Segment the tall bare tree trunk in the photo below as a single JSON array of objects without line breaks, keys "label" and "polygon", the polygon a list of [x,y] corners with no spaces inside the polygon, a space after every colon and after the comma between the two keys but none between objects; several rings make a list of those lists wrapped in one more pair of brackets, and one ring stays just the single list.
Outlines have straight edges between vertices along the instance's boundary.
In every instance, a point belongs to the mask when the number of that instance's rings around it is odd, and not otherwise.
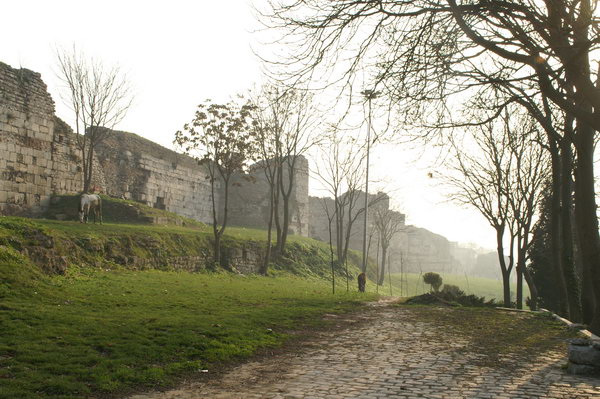
[{"label": "tall bare tree trunk", "polygon": [[380,271],[378,285],[383,285],[385,276],[387,254],[388,246],[383,243],[382,246],[382,256],[381,269]]},{"label": "tall bare tree trunk", "polygon": [[575,211],[578,229],[578,235],[583,263],[583,272],[584,278],[589,278],[592,283],[593,291],[585,295],[592,295],[595,306],[590,319],[584,320],[585,323],[589,323],[592,330],[596,334],[600,333],[600,310],[598,304],[600,304],[600,237],[598,231],[598,221],[596,211],[596,205],[594,185],[594,171],[593,154],[594,130],[586,126],[578,126],[578,131],[576,144],[577,156],[577,162],[575,172]]},{"label": "tall bare tree trunk", "polygon": [[[596,334],[600,333],[600,239],[598,228],[597,209],[595,196],[594,167],[593,159],[595,130],[584,121],[576,118],[576,133],[573,140],[576,149],[577,159],[575,171],[575,211],[584,269],[584,275],[588,275],[592,282],[595,306],[591,320],[583,321],[589,323],[592,331]],[[590,0],[581,0],[579,4],[579,13],[573,29],[574,45],[585,49],[589,43],[589,33],[592,17],[592,9]],[[566,76],[575,86],[583,80],[589,80],[591,74],[589,55],[588,51],[579,51],[566,67]],[[579,109],[589,112],[594,111],[588,97],[577,90],[573,96],[575,105]]]},{"label": "tall bare tree trunk", "polygon": [[[521,259],[517,259],[517,309],[523,309],[523,267],[524,265],[519,263]],[[517,251],[520,252],[522,251]],[[518,254],[517,257],[519,256]]]},{"label": "tall bare tree trunk", "polygon": [[[376,261],[376,277],[377,281],[376,288],[376,292],[378,293],[379,282],[380,270],[379,255],[380,243],[380,239],[379,236],[377,242]],[[370,237],[369,242],[369,246],[370,248],[371,239]]]},{"label": "tall bare tree trunk", "polygon": [[328,214],[328,226],[329,238],[330,260],[331,264],[332,286],[332,293],[335,294],[335,278],[334,259],[334,254],[332,242],[332,228],[331,223],[332,221]]},{"label": "tall bare tree trunk", "polygon": [[292,161],[286,160],[287,168],[287,174],[288,178],[287,182],[284,182],[283,175],[283,166],[280,170],[278,182],[278,185],[283,203],[283,213],[282,217],[280,241],[277,243],[279,253],[284,253],[289,232],[290,218],[290,203],[294,182],[294,178],[296,171],[296,159]]},{"label": "tall bare tree trunk", "polygon": [[344,246],[343,244],[344,224],[343,209],[343,205],[339,203],[339,199],[338,198],[335,204],[336,210],[336,253],[339,264],[345,264],[345,260],[343,254],[343,250]]},{"label": "tall bare tree trunk", "polygon": [[272,246],[272,233],[274,214],[274,194],[273,185],[270,185],[269,196],[269,218],[268,222],[266,250],[265,254],[265,258],[260,270],[260,274],[266,275],[268,271],[268,266],[270,262]]},{"label": "tall bare tree trunk", "polygon": [[561,200],[562,250],[562,268],[567,289],[569,313],[570,320],[578,322],[582,321],[580,285],[575,268],[573,250],[573,227],[571,221],[571,211],[573,207],[571,174],[573,166],[571,144],[565,140],[561,144]]},{"label": "tall bare tree trunk", "polygon": [[[282,228],[279,209],[280,209],[280,196],[278,186],[278,182],[274,184],[276,184],[275,190],[274,203],[274,217],[276,228],[276,240],[275,253],[277,257],[281,252]],[[279,178],[279,176],[282,172],[280,167],[278,164],[276,175],[277,182]]]},{"label": "tall bare tree trunk", "polygon": [[[213,267],[217,268],[220,264],[220,237],[218,225],[218,214],[216,201],[215,194],[215,186],[214,181],[211,181],[211,200],[212,204],[213,228],[213,240],[214,238],[213,247]],[[214,171],[211,175],[211,180],[214,180]]]},{"label": "tall bare tree trunk", "polygon": [[281,253],[285,252],[285,248],[289,231],[290,217],[290,208],[289,204],[290,200],[289,196],[283,196],[283,222],[281,228],[281,241],[279,247]]},{"label": "tall bare tree trunk", "polygon": [[575,264],[582,282],[581,300],[582,304],[582,321],[586,322],[593,319],[594,311],[596,304],[594,294],[594,288],[589,269],[584,266],[585,264],[581,254],[581,247],[579,241],[578,234],[574,234],[575,251],[574,252]]},{"label": "tall bare tree trunk", "polygon": [[538,291],[534,281],[526,266],[525,265],[526,251],[523,251],[523,254],[519,256],[519,260],[520,268],[522,269],[522,273],[528,285],[531,294],[530,299],[530,309],[534,311],[538,309]]},{"label": "tall bare tree trunk", "polygon": [[563,247],[561,237],[561,218],[563,215],[561,209],[561,188],[563,180],[562,175],[561,160],[558,146],[555,139],[549,134],[549,145],[552,163],[552,185],[551,210],[550,214],[551,220],[551,248],[553,272],[552,275],[558,289],[559,307],[556,311],[565,317],[570,318],[569,296],[565,277],[566,273],[563,267],[563,260],[562,251]]},{"label": "tall bare tree trunk", "polygon": [[511,307],[510,292],[510,272],[506,265],[506,261],[504,257],[503,235],[503,228],[497,226],[496,230],[497,236],[497,252],[501,269],[502,275],[503,285],[504,307]]}]

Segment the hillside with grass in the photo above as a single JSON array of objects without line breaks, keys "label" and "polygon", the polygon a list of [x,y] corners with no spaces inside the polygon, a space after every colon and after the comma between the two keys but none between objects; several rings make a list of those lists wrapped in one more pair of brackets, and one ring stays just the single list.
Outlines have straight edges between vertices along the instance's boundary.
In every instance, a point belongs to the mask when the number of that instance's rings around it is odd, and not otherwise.
[{"label": "hillside with grass", "polygon": [[[150,388],[171,386],[184,378],[190,378],[253,355],[258,351],[281,346],[299,331],[326,323],[321,316],[327,313],[348,312],[377,297],[374,293],[358,294],[352,282],[348,293],[342,267],[337,269],[337,290],[331,293],[329,248],[323,243],[302,237],[290,237],[288,252],[271,265],[269,277],[252,275],[253,265],[260,261],[266,238],[265,231],[229,227],[223,241],[224,261],[220,268],[211,266],[211,230],[205,225],[127,201],[105,199],[105,221],[104,225],[76,222],[72,199],[65,197],[54,203],[47,217],[59,215],[59,220],[0,217],[0,323],[2,331],[0,346],[0,398],[61,398],[110,397]],[[349,270],[355,275],[358,269],[352,263]]]},{"label": "hillside with grass", "polygon": [[[222,240],[222,257],[220,266],[212,263],[212,229],[203,223],[134,202],[103,196],[104,224],[82,223],[77,222],[77,196],[61,196],[54,199],[45,219],[30,219],[14,217],[4,217],[0,219],[0,245],[14,250],[22,254],[48,274],[66,274],[68,269],[83,268],[145,270],[151,269],[192,272],[224,270],[236,273],[249,274],[256,273],[262,263],[266,244],[266,231],[230,226]],[[271,273],[288,272],[296,275],[320,277],[331,276],[331,267],[329,249],[325,243],[304,237],[290,236],[286,253],[270,266]],[[359,255],[351,253],[349,269],[352,275],[356,275]],[[336,265],[336,274],[345,274],[345,268]]]}]

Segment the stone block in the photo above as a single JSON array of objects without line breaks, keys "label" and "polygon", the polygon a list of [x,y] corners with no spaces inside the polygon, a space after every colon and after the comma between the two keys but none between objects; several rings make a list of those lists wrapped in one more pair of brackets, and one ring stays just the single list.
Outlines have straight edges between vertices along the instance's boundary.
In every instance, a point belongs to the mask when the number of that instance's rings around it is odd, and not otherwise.
[{"label": "stone block", "polygon": [[600,351],[592,346],[588,345],[586,346],[570,344],[568,350],[568,357],[570,362],[575,363],[581,365],[588,365],[600,368]]},{"label": "stone block", "polygon": [[50,205],[51,197],[52,196],[46,195],[41,195],[40,200],[40,205],[44,207],[48,207]]},{"label": "stone block", "polygon": [[578,364],[570,362],[569,363],[567,368],[567,372],[570,374],[581,375],[600,375],[600,368],[594,367],[594,366]]}]

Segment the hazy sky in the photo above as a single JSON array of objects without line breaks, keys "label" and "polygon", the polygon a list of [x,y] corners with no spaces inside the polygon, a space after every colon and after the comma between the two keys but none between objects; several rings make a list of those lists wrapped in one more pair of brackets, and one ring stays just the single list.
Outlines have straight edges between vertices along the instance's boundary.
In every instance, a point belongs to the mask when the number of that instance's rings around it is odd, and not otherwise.
[{"label": "hazy sky", "polygon": [[[135,92],[135,101],[125,120],[115,128],[136,133],[170,148],[174,133],[192,118],[196,105],[207,98],[222,101],[247,90],[262,79],[260,63],[252,53],[252,47],[260,50],[253,31],[258,27],[253,14],[250,0],[206,1],[122,1],[106,0],[99,2],[80,0],[21,0],[4,2],[2,6],[3,21],[0,25],[0,36],[4,39],[0,48],[0,61],[15,67],[21,66],[41,73],[55,102],[58,116],[72,125],[72,116],[60,99],[60,83],[55,75],[56,48],[70,48],[74,44],[88,55],[100,59],[107,65],[117,64],[127,73]],[[487,248],[495,248],[494,232],[477,213],[446,203],[436,181],[428,178],[433,156],[409,150],[400,146],[378,146],[373,152],[371,165],[374,178],[386,181],[384,188],[394,192],[396,208],[407,214],[407,222],[443,235],[452,241],[472,242]]]}]

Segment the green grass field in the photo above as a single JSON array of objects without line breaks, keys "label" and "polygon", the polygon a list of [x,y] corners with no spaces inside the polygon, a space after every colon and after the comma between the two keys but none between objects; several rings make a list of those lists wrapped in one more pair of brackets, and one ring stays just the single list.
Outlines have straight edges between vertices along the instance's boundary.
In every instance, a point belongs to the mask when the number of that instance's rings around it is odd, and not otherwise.
[{"label": "green grass field", "polygon": [[[323,323],[322,314],[350,311],[377,297],[374,293],[358,294],[354,278],[350,283],[350,292],[346,292],[346,280],[338,275],[336,294],[331,293],[328,245],[307,238],[290,236],[289,253],[271,266],[271,277],[244,276],[222,271],[194,273],[176,271],[161,259],[210,252],[211,228],[198,223],[157,225],[137,223],[96,225],[67,221],[2,217],[0,225],[0,398],[75,398],[120,395],[139,389],[172,385],[184,377],[250,356],[260,349],[280,346],[291,336],[290,332]],[[226,249],[242,247],[261,251],[267,233],[260,230],[233,227],[227,229],[223,244]],[[119,256],[154,260],[145,270],[113,262]],[[45,262],[63,259],[68,266],[58,272]],[[349,265],[353,275],[357,274],[355,265]]]},{"label": "green grass field", "polygon": [[364,301],[376,299],[373,294],[346,293],[343,289],[332,295],[330,284],[323,280],[292,277],[246,277],[223,273],[199,274],[156,271],[118,271],[84,270],[65,276],[44,277],[15,254],[4,252],[0,267],[20,268],[18,276],[2,291],[0,320],[2,335],[0,346],[0,398],[80,398],[94,394],[124,393],[137,388],[163,386],[171,384],[183,376],[208,370],[222,363],[250,356],[259,349],[281,345],[289,336],[289,331],[319,324],[323,313],[350,311]]},{"label": "green grass field", "polygon": [[[0,398],[75,398],[122,395],[136,390],[173,385],[182,378],[250,356],[261,349],[279,346],[291,337],[290,332],[321,324],[323,314],[349,311],[377,298],[377,286],[369,281],[367,294],[357,294],[356,278],[350,279],[348,285],[341,266],[336,268],[336,293],[332,295],[328,244],[307,238],[290,236],[288,253],[271,266],[270,277],[237,275],[220,270],[200,273],[178,272],[167,261],[175,257],[206,254],[210,249],[211,228],[200,223],[168,216],[166,225],[149,224],[152,218],[166,218],[161,212],[128,202],[107,200],[127,224],[113,222],[102,225],[81,224],[77,222],[1,217],[0,223]],[[223,241],[225,249],[245,248],[261,251],[267,236],[263,230],[229,227]],[[444,282],[460,286],[463,290],[491,298],[500,292],[500,283],[484,279],[470,279],[467,287],[458,276],[443,276]],[[393,295],[411,296],[429,290],[416,275],[408,275],[408,291],[400,292],[400,275],[392,275]],[[151,259],[153,263],[141,269],[126,262],[116,263],[119,258]],[[357,276],[360,256],[353,250],[348,257],[351,276]],[[64,261],[65,268],[48,267],[47,262]],[[378,293],[389,295],[387,280]]]}]

